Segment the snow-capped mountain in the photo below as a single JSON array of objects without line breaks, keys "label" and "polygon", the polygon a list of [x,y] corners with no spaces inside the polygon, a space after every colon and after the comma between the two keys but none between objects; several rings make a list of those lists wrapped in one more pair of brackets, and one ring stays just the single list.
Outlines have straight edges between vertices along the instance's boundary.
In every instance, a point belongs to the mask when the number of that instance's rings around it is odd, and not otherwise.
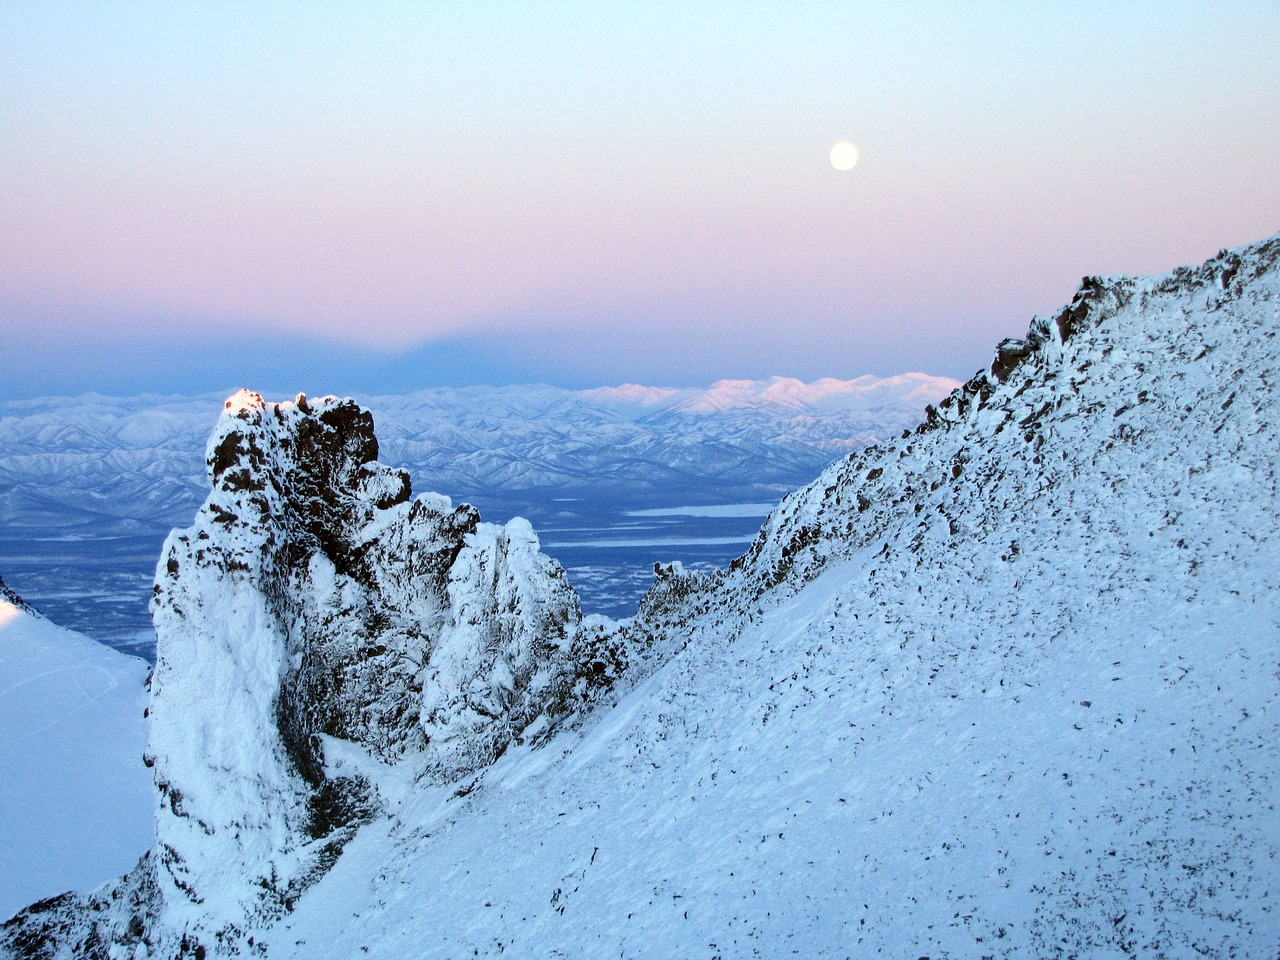
[{"label": "snow-capped mountain", "polygon": [[[623,510],[692,504],[770,502],[807,480],[840,454],[901,431],[958,385],[944,378],[908,374],[884,379],[725,381],[701,390],[629,386],[575,392],[547,386],[444,388],[404,395],[361,398],[376,413],[383,456],[408,471],[419,488],[445,491],[495,517],[527,516],[543,528],[574,528],[573,543],[595,535],[616,540]],[[146,606],[157,553],[170,527],[186,523],[206,496],[202,447],[223,396],[114,398],[90,395],[0,404],[0,567],[53,617],[120,648],[150,656],[152,639]],[[643,585],[616,597],[590,569],[574,571],[588,609],[630,610]],[[576,567],[599,568],[615,585],[626,576],[613,557],[574,551],[570,559]],[[727,562],[741,546],[732,544],[711,559]],[[634,564],[642,575],[655,557]],[[731,533],[750,539],[746,527]]]},{"label": "snow-capped mountain", "polygon": [[155,840],[151,779],[141,760],[147,737],[145,719],[147,665],[55,624],[40,615],[0,581],[0,775],[0,915],[7,916],[28,903],[74,888],[84,894],[133,866]]},{"label": "snow-capped mountain", "polygon": [[[172,537],[158,576],[156,614],[162,640],[153,703],[160,843],[140,868],[117,885],[39,905],[6,923],[0,943],[16,956],[523,957],[667,956],[1274,957],[1280,938],[1274,891],[1280,872],[1280,675],[1276,653],[1280,632],[1280,393],[1280,237],[1158,278],[1087,279],[1070,305],[998,348],[993,365],[935,406],[913,432],[847,456],[780,503],[744,556],[721,574],[662,567],[633,620],[580,619],[527,528],[506,529],[524,552],[512,576],[463,556],[497,548],[498,533],[460,518],[436,495],[409,501],[404,475],[375,463],[361,408],[341,401],[270,405],[234,397],[209,446],[213,490],[193,527]],[[425,707],[388,712],[359,677],[370,639],[392,701]],[[327,413],[340,442],[313,444]],[[419,541],[443,558],[424,578]]]}]

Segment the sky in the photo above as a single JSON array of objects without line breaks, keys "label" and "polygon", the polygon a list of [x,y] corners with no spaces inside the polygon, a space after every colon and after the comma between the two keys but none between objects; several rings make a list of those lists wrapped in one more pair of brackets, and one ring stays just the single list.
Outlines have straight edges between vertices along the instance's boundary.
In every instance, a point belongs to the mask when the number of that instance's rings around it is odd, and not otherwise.
[{"label": "sky", "polygon": [[[388,392],[471,383],[702,385],[721,378],[885,375],[913,370],[964,378],[989,362],[995,343],[1069,301],[1082,275],[1160,272],[1280,232],[1280,3],[1165,2],[519,3],[167,3],[6,0],[0,21],[0,399],[79,393],[201,392],[242,386],[292,393]],[[840,138],[858,144],[858,166],[839,173],[827,157]]]}]

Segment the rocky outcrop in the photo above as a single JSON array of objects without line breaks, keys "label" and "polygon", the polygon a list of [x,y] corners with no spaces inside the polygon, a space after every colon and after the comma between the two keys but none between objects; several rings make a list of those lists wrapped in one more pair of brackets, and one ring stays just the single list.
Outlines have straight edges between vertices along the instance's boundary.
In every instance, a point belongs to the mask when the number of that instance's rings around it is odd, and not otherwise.
[{"label": "rocky outcrop", "polygon": [[428,767],[438,779],[449,780],[491,762],[551,705],[563,706],[569,675],[568,642],[580,619],[576,595],[570,589],[558,564],[538,551],[538,540],[526,520],[514,519],[503,528],[487,527],[469,537],[451,566],[445,586],[450,617],[441,630],[422,679],[420,725],[429,747]]},{"label": "rocky outcrop", "polygon": [[[352,401],[328,398],[276,404],[244,390],[229,399],[206,449],[211,492],[191,527],[171,534],[158,565],[152,608],[158,638],[149,753],[157,790],[157,846],[134,879],[104,897],[46,905],[22,921],[28,946],[48,927],[65,943],[68,914],[96,917],[83,942],[146,943],[161,955],[236,954],[247,949],[246,930],[288,912],[297,896],[328,869],[359,826],[382,809],[378,789],[359,773],[335,774],[326,764],[324,744],[340,741],[375,764],[403,763],[410,777],[450,782],[493,760],[537,718],[565,712],[579,673],[568,658],[581,616],[576,596],[523,519],[501,526],[482,523],[475,509],[432,494],[412,498],[408,474],[379,463],[372,416]],[[119,903],[144,904],[121,921]]]},{"label": "rocky outcrop", "polygon": [[0,600],[4,601],[11,604],[24,612],[33,616],[39,617],[42,615],[32,607],[15,592],[4,583],[3,579],[0,579]]}]

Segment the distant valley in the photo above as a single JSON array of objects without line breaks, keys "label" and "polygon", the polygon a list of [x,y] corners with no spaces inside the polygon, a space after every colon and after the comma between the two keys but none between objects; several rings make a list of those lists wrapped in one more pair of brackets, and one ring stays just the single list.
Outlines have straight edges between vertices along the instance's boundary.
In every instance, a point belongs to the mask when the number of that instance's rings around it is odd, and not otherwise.
[{"label": "distant valley", "polygon": [[[476,506],[486,521],[528,516],[548,553],[564,564],[586,611],[628,616],[653,578],[653,562],[679,560],[692,570],[724,565],[745,550],[763,518],[780,498],[842,455],[899,434],[959,385],[951,379],[911,373],[889,378],[725,380],[706,388],[668,388],[632,385],[576,391],[546,386],[440,388],[399,395],[357,397],[376,416],[381,461],[410,471],[415,492],[433,491]],[[205,443],[224,396],[87,396],[8,402],[0,409],[0,570],[15,589],[52,618],[120,649],[151,658],[154,642],[147,606],[156,560],[169,529],[187,524],[206,495]]]}]

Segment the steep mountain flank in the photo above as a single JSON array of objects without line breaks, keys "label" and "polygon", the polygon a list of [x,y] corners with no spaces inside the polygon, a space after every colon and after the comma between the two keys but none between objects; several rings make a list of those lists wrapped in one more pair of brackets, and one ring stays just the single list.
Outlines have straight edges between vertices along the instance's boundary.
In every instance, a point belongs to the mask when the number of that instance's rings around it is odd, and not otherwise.
[{"label": "steep mountain flank", "polygon": [[572,596],[523,524],[490,530],[437,497],[410,501],[402,476],[379,464],[361,409],[343,401],[270,405],[240,394],[209,445],[214,491],[192,529],[173,535],[159,569],[155,615],[163,639],[153,704],[159,842],[149,876],[86,899],[38,906],[9,922],[3,943],[29,956],[182,956],[255,951],[273,957],[623,956],[1274,957],[1279,941],[1280,816],[1274,802],[1280,774],[1280,393],[1280,237],[1156,279],[1087,279],[1072,304],[999,347],[993,365],[939,404],[916,430],[842,460],[778,506],[745,556],[718,575],[663,567],[632,621],[579,620]]},{"label": "steep mountain flank", "polygon": [[[1159,278],[1087,279],[1068,308],[1033,323],[1026,340],[1002,342],[990,370],[974,377],[899,439],[852,455],[782,502],[745,556],[721,577],[665,577],[633,626],[653,644],[654,660],[699,663],[683,670],[732,676],[754,703],[761,732],[786,731],[773,744],[788,760],[760,762],[765,771],[834,763],[853,825],[839,846],[857,861],[806,875],[828,904],[806,928],[817,952],[894,955],[905,949],[933,956],[1271,956],[1280,940],[1280,923],[1270,906],[1280,872],[1280,816],[1267,797],[1280,770],[1280,503],[1280,344],[1280,240],[1274,239]],[[742,662],[759,656],[769,683],[761,686]],[[777,802],[788,810],[816,795],[807,788]],[[796,739],[816,735],[836,742],[797,751]],[[687,681],[657,700],[683,704]],[[801,934],[776,924],[777,945]],[[913,827],[884,826],[909,810]],[[681,710],[695,730],[706,714]],[[830,896],[841,888],[861,910]],[[737,663],[707,652],[734,649]]]}]

